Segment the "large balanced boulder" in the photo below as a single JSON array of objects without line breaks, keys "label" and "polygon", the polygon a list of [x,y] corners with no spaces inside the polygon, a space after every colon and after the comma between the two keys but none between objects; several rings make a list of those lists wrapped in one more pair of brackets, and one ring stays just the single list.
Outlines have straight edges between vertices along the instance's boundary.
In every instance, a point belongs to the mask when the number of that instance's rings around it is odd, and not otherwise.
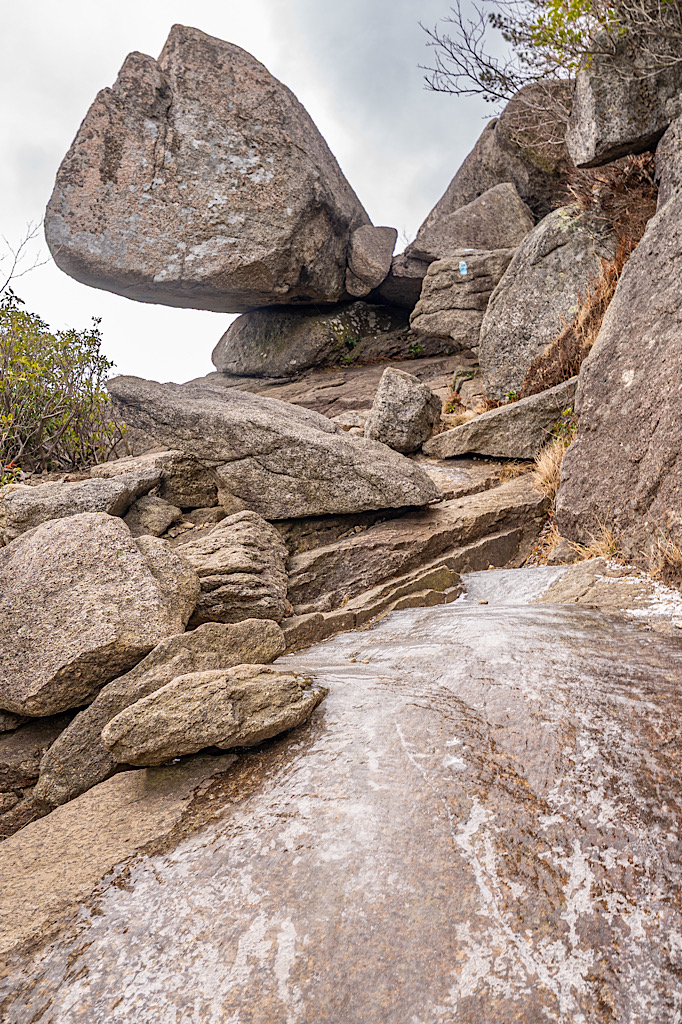
[{"label": "large balanced boulder", "polygon": [[105,682],[126,671],[166,637],[184,630],[199,596],[199,581],[192,566],[154,537],[133,539],[125,523],[104,513],[85,513],[43,523],[0,550],[0,708],[19,714],[46,716],[89,702]]},{"label": "large balanced boulder", "polygon": [[623,43],[616,47],[616,54],[600,54],[593,57],[588,68],[579,72],[576,79],[572,110],[566,134],[566,141],[572,158],[578,167],[594,167],[610,162],[627,154],[644,152],[653,148],[671,122],[682,113],[682,67],[679,62],[655,74],[639,74]]},{"label": "large balanced boulder", "polygon": [[107,382],[118,416],[147,440],[147,445],[180,448],[217,464],[222,490],[269,520],[425,504],[439,495],[437,487],[423,469],[379,443],[348,437],[341,428],[320,414],[281,401],[210,384],[164,385],[132,377],[119,377]]},{"label": "large balanced boulder", "polygon": [[267,666],[241,665],[234,668],[186,674],[137,702],[112,719],[102,731],[102,740],[118,762],[144,766],[159,765],[173,758],[211,747],[230,749],[258,744],[306,721],[327,693],[323,687],[313,687],[311,678]]},{"label": "large balanced boulder", "polygon": [[235,623],[243,619],[257,618],[272,619],[278,622],[291,612],[286,598],[287,590],[286,564],[288,552],[279,532],[258,514],[251,511],[243,511],[227,517],[202,537],[185,539],[175,548],[193,566],[200,580],[201,593],[190,622],[191,627],[207,622]]},{"label": "large balanced boulder", "polygon": [[493,187],[471,202],[443,216],[421,229],[415,241],[408,246],[406,254],[415,258],[429,261],[456,256],[461,249],[468,248],[479,250],[494,250],[516,248],[536,223],[531,210],[520,198],[514,185],[508,182]]},{"label": "large balanced boulder", "polygon": [[101,90],[90,108],[58,172],[45,220],[48,245],[59,267],[83,283],[144,301],[220,311],[238,312],[271,304],[336,301],[344,296],[347,254],[351,233],[370,221],[312,120],[292,93],[245,50],[191,28],[175,25],[158,60],[140,53],[129,54],[112,89]]},{"label": "large balanced boulder", "polygon": [[518,392],[529,368],[577,311],[581,297],[589,293],[601,268],[603,258],[612,258],[615,252],[615,242],[605,223],[575,205],[556,210],[538,224],[519,247],[491,297],[481,325],[479,357],[487,394],[492,399],[502,400],[511,391]]},{"label": "large balanced boulder", "polygon": [[677,192],[650,222],[640,243],[626,265],[596,341],[581,370],[576,406],[579,416],[578,436],[567,452],[562,465],[562,480],[557,502],[557,521],[562,534],[575,541],[588,542],[604,524],[613,530],[626,550],[641,551],[657,533],[666,541],[682,542],[682,421],[680,417],[682,363],[682,193]]},{"label": "large balanced boulder", "polygon": [[514,254],[514,248],[491,251],[462,250],[452,257],[432,262],[423,281],[421,296],[410,317],[411,330],[416,334],[449,338],[459,349],[477,349],[482,322],[490,297],[506,270]]},{"label": "large balanced boulder", "polygon": [[448,431],[438,434],[424,445],[424,453],[441,458],[457,457],[465,454],[474,453],[498,458],[533,459],[551,439],[553,429],[562,414],[573,403],[577,378],[573,378],[538,394],[493,409]]},{"label": "large balanced boulder", "polygon": [[50,748],[40,764],[40,776],[34,794],[35,800],[49,807],[54,807],[74,798],[110,776],[116,769],[116,761],[101,740],[101,733],[106,724],[127,707],[184,674],[230,667],[241,664],[268,664],[285,651],[285,644],[282,631],[274,621],[249,619],[234,625],[207,623],[194,630],[164,640],[129,672],[113,680],[103,687],[90,705],[79,712]]},{"label": "large balanced boulder", "polygon": [[536,218],[545,217],[552,209],[566,201],[566,187],[572,163],[563,140],[565,129],[563,121],[571,105],[570,83],[557,82],[525,87],[510,102],[498,118],[489,122],[473,149],[455,175],[443,196],[426,218],[417,235],[416,243],[436,229],[439,222],[497,185],[508,182],[513,184],[522,200],[529,206]]},{"label": "large balanced boulder", "polygon": [[441,401],[428,386],[412,375],[394,367],[387,367],[384,371],[368,418],[364,427],[364,437],[380,441],[397,451],[407,454],[417,451],[432,434],[441,414]]},{"label": "large balanced boulder", "polygon": [[396,355],[408,356],[408,317],[403,311],[380,305],[357,302],[324,311],[317,309],[273,309],[255,310],[236,319],[221,338],[211,357],[217,370],[232,375],[279,378],[291,377],[309,368],[371,361]]},{"label": "large balanced boulder", "polygon": [[68,483],[50,482],[36,486],[10,484],[0,488],[0,540],[6,544],[28,530],[44,522],[86,512],[104,512],[113,516],[123,516],[135,500],[160,482],[161,473],[149,466],[137,472],[124,474],[115,479],[89,479]]}]

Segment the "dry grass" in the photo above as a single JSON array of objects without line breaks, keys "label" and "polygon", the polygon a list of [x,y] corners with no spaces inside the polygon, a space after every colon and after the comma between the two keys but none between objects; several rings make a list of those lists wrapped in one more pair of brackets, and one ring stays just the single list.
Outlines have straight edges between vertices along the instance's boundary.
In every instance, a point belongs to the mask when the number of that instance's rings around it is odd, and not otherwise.
[{"label": "dry grass", "polygon": [[654,540],[654,544],[649,563],[649,573],[653,578],[658,579],[667,584],[673,585],[679,588],[682,584],[682,549],[669,535],[663,536],[658,535]]},{"label": "dry grass", "polygon": [[587,545],[570,543],[580,561],[596,558],[603,558],[609,560],[625,561],[620,545],[614,531],[602,522],[598,528],[597,535],[593,535],[591,542]]},{"label": "dry grass", "polygon": [[536,489],[542,492],[553,502],[559,490],[561,465],[567,446],[565,440],[561,437],[556,437],[542,449],[535,459],[535,467],[533,473],[533,483]]},{"label": "dry grass", "polygon": [[617,244],[616,254],[612,260],[603,259],[601,267],[586,293],[579,296],[577,313],[571,322],[565,322],[561,331],[529,369],[523,382],[519,397],[536,394],[578,374],[582,362],[593,346],[627,260],[642,237],[648,221],[656,211],[657,189],[654,178],[654,159],[651,153],[630,157],[602,168],[575,172],[568,191],[584,212],[589,212],[615,236]]},{"label": "dry grass", "polygon": [[526,461],[510,460],[502,465],[497,474],[499,481],[503,482],[514,479],[520,476],[524,475],[530,471],[532,467],[532,463]]}]

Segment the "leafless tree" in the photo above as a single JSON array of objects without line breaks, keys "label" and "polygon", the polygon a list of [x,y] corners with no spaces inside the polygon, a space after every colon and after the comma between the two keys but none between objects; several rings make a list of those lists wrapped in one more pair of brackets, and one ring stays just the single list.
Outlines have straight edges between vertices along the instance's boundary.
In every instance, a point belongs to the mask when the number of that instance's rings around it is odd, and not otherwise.
[{"label": "leafless tree", "polygon": [[44,257],[40,251],[35,255],[31,254],[32,244],[40,235],[42,228],[42,221],[28,223],[24,235],[16,245],[9,242],[5,236],[1,236],[4,247],[4,252],[0,251],[0,297],[10,290],[11,283],[50,261],[50,257]]}]

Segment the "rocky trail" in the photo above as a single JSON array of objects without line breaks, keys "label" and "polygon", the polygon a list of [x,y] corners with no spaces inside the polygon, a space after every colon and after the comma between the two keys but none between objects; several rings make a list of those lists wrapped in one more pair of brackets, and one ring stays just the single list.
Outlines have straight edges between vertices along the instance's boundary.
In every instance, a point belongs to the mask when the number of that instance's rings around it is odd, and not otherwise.
[{"label": "rocky trail", "polygon": [[679,285],[682,250],[682,61],[647,82],[617,80],[599,62],[544,94],[566,111],[548,152],[518,112],[536,110],[535,86],[527,86],[491,121],[404,253],[394,254],[397,230],[373,224],[316,127],[295,96],[246,50],[177,24],[158,58],[130,53],[113,86],[98,93],[59,169],[44,223],[55,263],[78,281],[141,301],[240,314],[216,341],[212,374],[180,384],[117,375],[100,395],[114,447],[98,457],[7,465],[0,492],[0,1021],[4,1024],[546,1024],[678,1024],[682,1021],[681,798],[682,597],[682,542]]}]

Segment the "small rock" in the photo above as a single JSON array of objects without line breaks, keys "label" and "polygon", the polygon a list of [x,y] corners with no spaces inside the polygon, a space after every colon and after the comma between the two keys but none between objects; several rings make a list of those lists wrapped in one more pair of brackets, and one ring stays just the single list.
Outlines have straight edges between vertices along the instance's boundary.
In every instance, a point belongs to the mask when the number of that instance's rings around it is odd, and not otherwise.
[{"label": "small rock", "polygon": [[147,534],[158,537],[165,533],[170,526],[182,517],[181,509],[156,496],[146,495],[134,502],[128,511],[124,519],[130,530],[133,537]]},{"label": "small rock", "polygon": [[478,605],[488,605],[488,600],[486,599],[482,599],[478,601]]},{"label": "small rock", "polygon": [[405,454],[415,452],[432,434],[441,412],[441,401],[428,387],[412,375],[389,366],[384,370],[370,414],[365,424],[364,437],[382,442],[392,448]]},{"label": "small rock", "polygon": [[191,673],[182,676],[134,704],[111,720],[102,731],[102,741],[119,763],[145,766],[159,765],[173,758],[195,752],[208,747],[218,747],[225,750],[258,744],[307,720],[327,693],[323,687],[313,687],[313,679],[267,666],[241,665],[231,669]]}]

